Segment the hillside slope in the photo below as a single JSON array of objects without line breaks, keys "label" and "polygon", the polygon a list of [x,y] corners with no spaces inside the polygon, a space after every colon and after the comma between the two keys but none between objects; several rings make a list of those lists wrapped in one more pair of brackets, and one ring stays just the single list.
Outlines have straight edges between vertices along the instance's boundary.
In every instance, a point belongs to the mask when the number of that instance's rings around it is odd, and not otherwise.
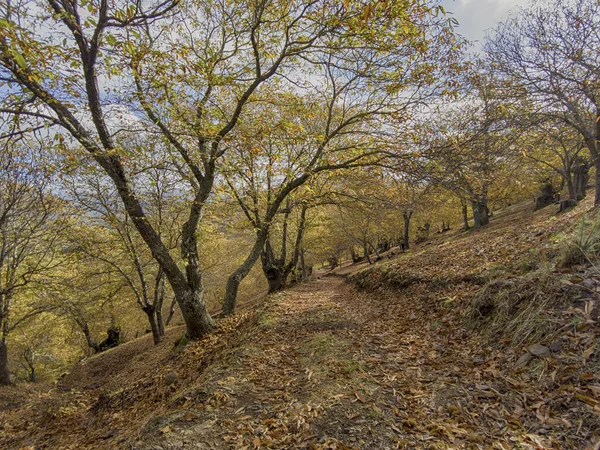
[{"label": "hillside slope", "polygon": [[[153,347],[148,336],[83,362],[55,386],[0,389],[0,448],[140,449],[279,448],[343,449],[347,448],[498,449],[529,448],[568,449],[597,448],[600,426],[600,359],[598,318],[600,277],[593,267],[582,265],[566,270],[552,270],[551,264],[558,251],[553,237],[583,214],[589,203],[556,217],[550,208],[533,213],[530,204],[518,204],[496,215],[487,230],[439,235],[412,251],[369,267],[362,265],[345,267],[269,298],[255,308],[219,322],[218,331],[181,349],[172,347],[182,329],[171,329],[160,347]],[[343,280],[350,273],[351,284]]]}]

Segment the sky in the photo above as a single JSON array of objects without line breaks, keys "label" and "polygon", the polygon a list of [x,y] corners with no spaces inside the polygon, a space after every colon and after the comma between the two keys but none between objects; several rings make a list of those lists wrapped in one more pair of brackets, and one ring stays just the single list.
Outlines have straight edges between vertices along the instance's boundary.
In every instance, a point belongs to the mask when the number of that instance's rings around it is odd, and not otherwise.
[{"label": "sky", "polygon": [[442,0],[440,4],[449,12],[453,12],[452,16],[456,18],[460,24],[456,31],[474,43],[474,50],[478,50],[487,30],[491,32],[497,23],[502,21],[508,17],[511,10],[515,10],[519,6],[527,6],[529,0]]}]

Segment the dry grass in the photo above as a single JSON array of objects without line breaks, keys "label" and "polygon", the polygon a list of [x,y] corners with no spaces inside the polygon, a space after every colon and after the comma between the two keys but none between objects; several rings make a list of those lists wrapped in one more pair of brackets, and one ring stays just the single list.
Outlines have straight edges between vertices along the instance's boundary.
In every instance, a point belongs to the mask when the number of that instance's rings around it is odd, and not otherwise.
[{"label": "dry grass", "polygon": [[558,267],[571,267],[578,264],[593,263],[600,257],[600,214],[596,214],[593,218],[586,216],[581,217],[578,222],[576,227],[569,233],[561,238],[562,247],[558,261]]},{"label": "dry grass", "polygon": [[537,272],[531,276],[514,279],[501,279],[491,282],[475,296],[469,304],[467,316],[470,325],[483,331],[492,339],[502,338],[515,346],[552,339],[553,334],[564,324],[564,318],[560,318],[560,311],[565,309],[575,301],[585,295],[584,289],[577,285],[564,283],[550,272]]}]

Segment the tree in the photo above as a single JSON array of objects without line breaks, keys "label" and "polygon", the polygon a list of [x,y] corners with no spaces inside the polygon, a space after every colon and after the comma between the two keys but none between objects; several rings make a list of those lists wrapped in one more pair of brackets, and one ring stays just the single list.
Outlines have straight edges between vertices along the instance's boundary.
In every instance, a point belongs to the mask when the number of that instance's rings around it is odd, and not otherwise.
[{"label": "tree", "polygon": [[42,275],[61,262],[59,239],[64,228],[64,222],[60,216],[61,202],[48,192],[51,181],[50,174],[44,169],[45,165],[40,160],[40,148],[32,142],[16,142],[8,140],[0,152],[0,169],[2,173],[0,180],[0,384],[10,384],[7,339],[11,331],[28,318],[45,310],[34,308],[18,319],[14,319],[11,314],[13,304],[27,287]]},{"label": "tree", "polygon": [[[252,137],[247,134],[232,137],[233,160],[230,164],[229,184],[248,219],[257,233],[256,243],[245,262],[229,277],[223,313],[230,314],[234,309],[239,283],[258,259],[267,240],[270,225],[289,195],[312,178],[321,173],[377,164],[389,154],[390,141],[387,125],[390,121],[405,122],[416,106],[448,90],[446,75],[457,71],[456,56],[458,46],[446,21],[439,21],[428,8],[416,15],[415,4],[407,9],[385,6],[376,9],[375,18],[368,18],[380,26],[375,34],[361,25],[350,39],[336,39],[329,42],[326,49],[311,55],[312,73],[320,82],[294,80],[294,91],[263,92],[266,112],[256,105],[252,110],[267,126],[267,132],[257,124],[251,123]],[[445,54],[447,66],[434,59]],[[240,191],[249,193],[246,199]],[[272,107],[281,103],[283,108]]]},{"label": "tree", "polygon": [[427,192],[428,186],[421,181],[404,174],[401,176],[394,176],[390,177],[391,183],[390,192],[388,196],[389,207],[400,212],[402,217],[404,227],[401,234],[402,240],[401,244],[404,250],[410,249],[410,224],[414,214],[420,207],[419,203]]},{"label": "tree", "polygon": [[589,171],[593,164],[589,157],[585,144],[578,133],[570,127],[566,127],[562,122],[540,124],[521,140],[524,156],[537,163],[546,175],[548,169],[561,177],[562,187],[566,184],[569,202],[573,205],[585,197],[587,185],[589,178]]},{"label": "tree", "polygon": [[471,204],[474,220],[474,228],[477,229],[489,223],[489,204],[490,191],[496,186],[507,182],[511,177],[511,173],[517,165],[512,149],[519,135],[514,128],[513,117],[513,109],[506,105],[499,93],[492,73],[478,69],[470,73],[466,81],[464,94],[455,102],[436,108],[434,114],[421,127],[422,137],[415,138],[421,150],[416,161],[417,170],[423,178],[452,191],[460,198]]},{"label": "tree", "polygon": [[[334,226],[339,232],[333,250],[336,257],[339,250],[345,250],[350,252],[354,261],[360,260],[354,247],[359,248],[362,253],[362,258],[372,264],[371,252],[379,256],[378,244],[383,240],[391,240],[392,236],[397,234],[385,226],[391,222],[390,215],[391,210],[388,200],[385,178],[381,170],[374,168],[361,171],[357,170],[345,173],[342,177],[338,177],[332,194],[334,210]],[[340,238],[340,233],[344,238]]]},{"label": "tree", "polygon": [[[384,2],[366,5],[361,1],[331,2],[323,0],[253,1],[164,1],[147,3],[99,0],[78,4],[66,0],[30,1],[3,7],[0,28],[0,79],[10,91],[1,112],[14,116],[61,127],[63,133],[86,150],[111,179],[134,225],[169,281],[186,323],[188,336],[194,339],[213,329],[213,321],[206,309],[201,263],[198,252],[197,231],[205,204],[211,193],[226,150],[224,144],[245,114],[246,107],[266,83],[294,83],[292,74],[311,71],[311,66],[321,64],[323,49],[346,50],[347,56],[366,57],[357,44],[361,41],[387,43],[389,52],[379,67],[391,70],[401,88],[410,80],[418,84],[433,77],[431,60],[422,61],[414,56],[427,52],[432,36],[448,44],[450,51],[454,43],[448,19],[434,14],[439,8],[417,0],[399,4]],[[181,227],[181,256],[186,264],[182,270],[149,219],[128,162],[136,158],[122,147],[118,133],[123,128],[146,128],[148,133],[158,133],[172,148],[173,161],[187,176],[190,202],[187,221]],[[436,52],[440,67],[451,68],[452,52]],[[409,59],[411,71],[405,66],[396,69],[391,63],[400,56]],[[396,39],[411,43],[396,53]],[[126,120],[117,120],[124,107]],[[374,75],[364,82],[378,83]],[[427,36],[425,26],[433,31]],[[114,108],[117,101],[122,109]]]},{"label": "tree", "polygon": [[[133,295],[137,304],[147,317],[155,344],[159,343],[164,334],[163,305],[167,292],[164,272],[140,240],[139,236],[109,180],[93,167],[83,166],[77,173],[65,178],[71,200],[82,210],[85,220],[72,235],[73,245],[83,257],[79,264],[95,264],[100,272],[114,274],[117,286],[123,283]],[[160,161],[150,161],[144,165],[143,176],[146,181],[141,191],[145,202],[147,216],[152,220],[160,237],[170,251],[175,250],[180,243],[178,231],[183,220],[184,206],[176,194],[179,184],[179,177],[164,169],[164,164]],[[161,153],[153,151],[145,155],[149,159]],[[152,145],[146,142],[147,148]]]},{"label": "tree", "polygon": [[528,95],[534,108],[534,113],[554,121],[558,120],[578,133],[587,146],[596,169],[596,184],[595,204],[600,204],[600,88],[600,36],[597,31],[600,25],[600,4],[594,0],[553,0],[547,3],[538,2],[500,25],[483,47],[488,60],[511,84],[511,89],[504,93],[516,100]]}]

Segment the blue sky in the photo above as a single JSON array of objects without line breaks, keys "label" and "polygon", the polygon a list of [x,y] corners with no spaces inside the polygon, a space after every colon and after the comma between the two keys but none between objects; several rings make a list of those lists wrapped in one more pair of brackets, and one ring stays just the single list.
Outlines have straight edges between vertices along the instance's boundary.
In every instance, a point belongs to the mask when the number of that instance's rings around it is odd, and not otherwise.
[{"label": "blue sky", "polygon": [[441,3],[447,11],[452,12],[454,17],[461,23],[457,31],[470,40],[475,42],[475,49],[479,49],[481,40],[485,37],[486,31],[493,29],[497,23],[507,18],[511,10],[515,10],[519,6],[527,6],[529,0],[442,0]]}]

